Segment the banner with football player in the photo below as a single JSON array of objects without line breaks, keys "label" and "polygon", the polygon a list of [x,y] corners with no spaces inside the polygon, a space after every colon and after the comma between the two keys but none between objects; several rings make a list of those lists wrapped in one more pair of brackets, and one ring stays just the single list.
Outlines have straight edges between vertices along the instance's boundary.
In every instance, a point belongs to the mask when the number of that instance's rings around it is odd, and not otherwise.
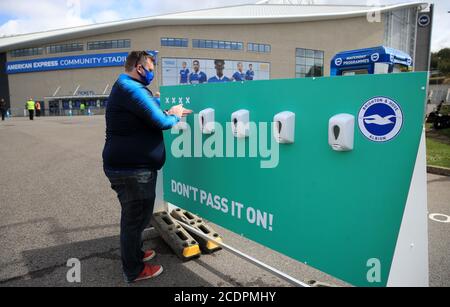
[{"label": "banner with football player", "polygon": [[261,62],[241,61],[221,59],[207,59],[185,58],[162,58],[162,85],[198,84],[205,83],[230,82],[235,82],[259,80],[266,80],[270,79],[270,63]]}]

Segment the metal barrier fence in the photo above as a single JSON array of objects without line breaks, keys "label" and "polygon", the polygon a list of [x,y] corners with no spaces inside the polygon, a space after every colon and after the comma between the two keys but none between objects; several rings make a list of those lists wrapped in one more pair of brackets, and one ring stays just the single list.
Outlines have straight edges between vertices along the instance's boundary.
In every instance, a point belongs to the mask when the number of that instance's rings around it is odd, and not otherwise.
[{"label": "metal barrier fence", "polygon": [[[41,110],[40,116],[44,117],[59,116],[82,116],[105,115],[105,108],[90,107],[84,110],[76,109],[65,109],[61,108],[55,109],[56,108],[49,109],[45,109]],[[28,117],[28,110],[21,108],[10,108],[7,113],[7,117]],[[35,112],[35,118],[37,115],[35,110]]]}]

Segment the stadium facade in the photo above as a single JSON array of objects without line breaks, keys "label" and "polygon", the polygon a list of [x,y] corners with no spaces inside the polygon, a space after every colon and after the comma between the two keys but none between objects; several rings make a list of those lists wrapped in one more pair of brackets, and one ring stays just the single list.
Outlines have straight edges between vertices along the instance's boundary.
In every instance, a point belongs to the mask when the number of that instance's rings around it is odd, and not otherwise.
[{"label": "stadium facade", "polygon": [[[29,97],[41,102],[46,114],[60,115],[68,110],[78,111],[82,102],[94,112],[101,112],[116,78],[123,70],[123,61],[130,50],[158,50],[157,78],[151,89],[156,90],[162,85],[172,85],[191,81],[190,75],[193,71],[193,62],[197,59],[201,71],[209,78],[215,76],[214,59],[225,60],[225,75],[231,80],[240,64],[243,70],[242,77],[249,80],[322,76],[329,76],[331,58],[340,51],[384,45],[401,50],[412,56],[416,70],[428,71],[431,33],[432,6],[422,2],[412,2],[386,6],[326,5],[306,5],[275,3],[267,0],[257,4],[243,5],[185,12],[34,33],[0,38],[0,95],[6,99],[12,114],[19,116],[24,114],[24,105]],[[183,63],[190,72],[182,77]]]}]

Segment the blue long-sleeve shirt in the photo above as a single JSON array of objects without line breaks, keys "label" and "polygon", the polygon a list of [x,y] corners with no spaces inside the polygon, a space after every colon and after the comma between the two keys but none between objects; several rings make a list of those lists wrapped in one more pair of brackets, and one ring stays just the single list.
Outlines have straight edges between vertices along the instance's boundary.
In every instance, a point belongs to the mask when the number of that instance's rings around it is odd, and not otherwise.
[{"label": "blue long-sleeve shirt", "polygon": [[134,79],[126,74],[121,74],[111,90],[106,110],[106,139],[103,151],[103,159],[104,167],[108,169],[125,169],[148,168],[156,170],[161,169],[165,162],[165,148],[162,131],[169,129],[179,122],[180,118],[174,115],[167,115],[161,110],[159,98],[153,97],[151,91],[139,81]]}]

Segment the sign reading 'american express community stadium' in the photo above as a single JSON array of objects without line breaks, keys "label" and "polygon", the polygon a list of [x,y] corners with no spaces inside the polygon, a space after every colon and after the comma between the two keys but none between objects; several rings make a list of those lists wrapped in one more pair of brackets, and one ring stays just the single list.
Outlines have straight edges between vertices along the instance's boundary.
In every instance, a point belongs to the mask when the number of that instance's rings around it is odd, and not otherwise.
[{"label": "sign reading 'american express community stadium'", "polygon": [[7,62],[6,69],[7,74],[24,73],[31,72],[46,71],[70,69],[90,68],[95,67],[102,67],[123,66],[126,60],[128,54],[126,51],[121,53],[95,54],[61,57],[37,59],[11,62]]}]

